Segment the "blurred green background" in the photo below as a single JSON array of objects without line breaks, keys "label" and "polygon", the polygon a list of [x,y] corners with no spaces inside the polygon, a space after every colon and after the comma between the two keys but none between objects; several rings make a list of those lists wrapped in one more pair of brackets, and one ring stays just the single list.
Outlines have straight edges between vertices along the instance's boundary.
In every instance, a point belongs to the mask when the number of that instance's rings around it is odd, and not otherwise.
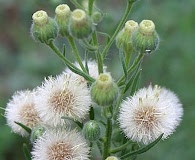
[{"label": "blurred green background", "polygon": [[[154,21],[158,32],[161,38],[161,42],[158,50],[153,54],[145,57],[142,68],[143,68],[140,87],[146,86],[150,83],[164,86],[172,90],[179,96],[184,108],[184,115],[182,123],[177,129],[175,133],[166,140],[161,142],[148,152],[138,156],[137,160],[193,160],[195,156],[195,110],[194,106],[195,94],[195,21],[195,0],[147,0],[141,1],[135,3],[129,18],[139,22],[143,19],[150,19]],[[59,74],[64,68],[63,64],[52,52],[47,46],[33,41],[30,34],[31,17],[34,12],[40,9],[46,10],[50,16],[54,16],[54,10],[57,5],[61,3],[70,3],[65,0],[35,0],[31,1],[17,0],[8,0],[6,1],[0,1],[0,107],[5,108],[7,103],[15,91],[29,88],[30,89],[40,85],[45,76]],[[5,118],[3,116],[4,110],[0,109],[0,160],[20,160],[24,159],[21,147],[26,140],[11,132],[10,128],[6,124]],[[106,14],[103,20],[98,26],[98,30],[112,34],[125,9],[126,4],[126,0],[97,0],[97,6],[103,10]],[[118,49],[113,45],[105,62],[108,68],[117,79],[121,72],[121,67],[118,61]],[[59,39],[60,45],[63,41]]]}]

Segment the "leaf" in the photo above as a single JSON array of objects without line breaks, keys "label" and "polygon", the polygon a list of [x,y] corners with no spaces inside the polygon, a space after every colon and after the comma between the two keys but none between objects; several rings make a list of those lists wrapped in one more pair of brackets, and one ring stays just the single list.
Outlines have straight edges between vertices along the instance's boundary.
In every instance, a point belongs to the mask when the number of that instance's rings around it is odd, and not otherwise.
[{"label": "leaf", "polygon": [[127,72],[127,67],[125,62],[124,53],[122,52],[122,48],[119,49],[119,54],[120,60],[122,64],[123,69],[125,77],[127,78],[128,73]]},{"label": "leaf", "polygon": [[63,55],[65,58],[66,54],[66,47],[64,43],[63,48]]},{"label": "leaf", "polygon": [[94,120],[94,108],[92,107],[90,107],[89,116],[90,116],[90,120]]},{"label": "leaf", "polygon": [[14,122],[25,130],[30,134],[31,134],[31,129],[23,124],[15,121]]},{"label": "leaf", "polygon": [[140,69],[137,73],[135,78],[134,78],[132,86],[130,95],[133,95],[137,89],[138,87],[139,79],[141,72],[141,71]]},{"label": "leaf", "polygon": [[23,152],[26,160],[31,160],[31,155],[29,150],[26,144],[24,142],[23,144]]},{"label": "leaf", "polygon": [[66,116],[63,116],[60,118],[65,119],[72,121],[76,124],[82,129],[83,128],[83,124],[81,122],[77,121],[70,117]]},{"label": "leaf", "polygon": [[124,155],[120,157],[121,159],[121,160],[131,156],[135,156],[139,154],[141,154],[147,151],[157,144],[161,139],[163,135],[162,133],[157,139],[146,146],[142,147],[142,148],[137,150]]}]

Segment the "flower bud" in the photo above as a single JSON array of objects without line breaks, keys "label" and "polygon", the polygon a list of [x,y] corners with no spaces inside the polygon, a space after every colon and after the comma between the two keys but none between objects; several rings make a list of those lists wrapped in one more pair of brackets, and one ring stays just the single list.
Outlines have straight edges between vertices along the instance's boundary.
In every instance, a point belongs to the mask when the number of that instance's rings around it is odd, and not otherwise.
[{"label": "flower bud", "polygon": [[99,125],[96,121],[92,120],[89,121],[84,124],[83,131],[83,133],[86,139],[90,141],[95,141],[99,139],[101,134],[101,130]]},{"label": "flower bud", "polygon": [[37,126],[33,128],[31,134],[30,139],[32,144],[36,139],[37,139],[41,137],[45,131],[45,127],[44,127],[41,125],[37,125]]},{"label": "flower bud", "polygon": [[34,39],[37,40],[38,40],[43,43],[49,44],[51,40],[52,40],[57,37],[58,29],[56,22],[52,19],[53,18],[48,17],[47,13],[44,11],[40,10],[40,11],[35,12],[32,17],[33,21],[31,28],[31,32]]},{"label": "flower bud", "polygon": [[130,43],[131,36],[134,30],[138,27],[138,23],[132,20],[130,20],[125,23],[125,27],[119,32],[116,38],[116,42],[117,48],[121,49],[120,48],[121,46],[123,50],[127,55],[127,53],[131,53],[131,52],[133,48],[131,42]]},{"label": "flower bud", "polygon": [[100,74],[96,81],[94,83],[91,88],[91,94],[92,100],[98,104],[99,105],[103,106],[107,106],[112,105],[115,99],[117,98],[118,94],[118,87],[114,81],[109,73],[104,73]]},{"label": "flower bud", "polygon": [[62,5],[58,5],[55,10],[56,15],[55,18],[55,19],[57,23],[59,28],[59,33],[62,35],[60,36],[65,36],[69,35],[68,29],[68,25],[70,17],[71,11],[68,5],[66,4],[60,4]]},{"label": "flower bud", "polygon": [[151,53],[151,52],[156,50],[159,44],[159,37],[155,30],[155,24],[150,20],[143,20],[139,25],[139,26],[134,32],[131,39],[133,47],[138,51],[142,52]]},{"label": "flower bud", "polygon": [[87,38],[92,32],[93,30],[93,25],[92,21],[88,15],[86,14],[84,10],[79,9],[75,9],[72,13],[70,18],[69,27],[69,31],[72,36],[79,39]]},{"label": "flower bud", "polygon": [[110,156],[105,159],[106,160],[120,160],[120,159],[114,156]]},{"label": "flower bud", "polygon": [[103,17],[103,14],[101,12],[97,11],[96,11],[91,15],[93,16],[91,16],[94,24],[96,24],[102,21]]}]

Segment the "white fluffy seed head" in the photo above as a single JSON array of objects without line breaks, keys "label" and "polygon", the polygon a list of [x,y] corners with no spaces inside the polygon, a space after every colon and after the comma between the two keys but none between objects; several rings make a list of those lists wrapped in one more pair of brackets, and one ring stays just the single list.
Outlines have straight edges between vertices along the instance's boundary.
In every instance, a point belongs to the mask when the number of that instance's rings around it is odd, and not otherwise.
[{"label": "white fluffy seed head", "polygon": [[[89,60],[87,64],[88,64],[88,66],[89,74],[92,78],[97,79],[99,75],[98,70],[98,66],[96,62],[94,61]],[[75,77],[76,77],[81,81],[79,82],[83,83],[87,84],[87,81],[81,76],[72,72],[70,69],[66,68],[63,73],[70,73]],[[74,65],[80,69],[81,69],[78,63],[76,62]],[[103,66],[103,72],[106,72],[107,67],[105,66]],[[82,63],[85,64],[84,60]]]},{"label": "white fluffy seed head", "polygon": [[10,126],[13,131],[14,132],[23,136],[27,136],[28,134],[22,127],[15,123],[16,122],[22,123],[24,125],[32,129],[35,126],[40,123],[41,123],[41,120],[36,110],[35,111],[34,96],[34,91],[26,90],[24,91],[19,91],[15,93],[12,97],[12,98],[7,104],[7,106],[5,112],[5,116],[7,120],[7,124]]},{"label": "white fluffy seed head", "polygon": [[60,75],[55,78],[50,77],[43,82],[42,86],[37,89],[37,94],[35,98],[35,107],[43,121],[47,124],[49,124],[53,126],[57,126],[66,123],[64,122],[66,121],[61,118],[63,116],[67,116],[75,119],[80,121],[81,120],[85,118],[90,108],[91,102],[90,94],[89,90],[85,84],[80,83],[78,79],[74,77],[70,74],[63,74],[61,75]]},{"label": "white fluffy seed head", "polygon": [[82,135],[74,130],[70,131],[67,131],[63,129],[59,129],[53,130],[49,130],[45,132],[45,134],[34,143],[32,152],[32,160],[81,160],[89,160],[89,148],[87,144]]},{"label": "white fluffy seed head", "polygon": [[178,125],[180,124],[183,113],[183,109],[181,104],[178,98],[174,93],[170,91],[165,88],[162,88],[158,86],[149,86],[148,88],[144,88],[139,90],[135,95],[129,98],[122,102],[119,116],[119,120],[120,126],[124,132],[126,136],[134,141],[143,143],[148,144],[153,141],[157,138],[163,133],[162,139],[166,139],[169,135],[173,133]]}]

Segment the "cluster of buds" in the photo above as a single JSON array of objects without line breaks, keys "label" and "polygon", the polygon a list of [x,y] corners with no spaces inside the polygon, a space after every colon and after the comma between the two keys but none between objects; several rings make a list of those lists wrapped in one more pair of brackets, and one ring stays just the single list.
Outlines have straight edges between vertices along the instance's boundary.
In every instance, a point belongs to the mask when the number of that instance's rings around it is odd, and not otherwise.
[{"label": "cluster of buds", "polygon": [[155,24],[150,20],[143,20],[138,26],[138,23],[132,20],[130,20],[126,22],[125,26],[119,33],[116,38],[116,43],[118,48],[122,48],[125,53],[131,53],[133,49],[138,52],[146,53],[150,53],[158,48],[159,42],[159,37],[155,30]]},{"label": "cluster of buds", "polygon": [[72,12],[67,4],[61,4],[56,7],[55,12],[55,18],[53,18],[49,17],[47,13],[45,11],[41,10],[34,13],[32,17],[33,21],[31,28],[31,33],[33,38],[43,43],[49,44],[50,42],[51,41],[57,37],[58,33],[62,36],[73,36],[74,38],[81,39],[87,38],[92,33],[94,26],[93,19],[89,16],[87,14],[84,10],[80,9],[76,9]]}]

